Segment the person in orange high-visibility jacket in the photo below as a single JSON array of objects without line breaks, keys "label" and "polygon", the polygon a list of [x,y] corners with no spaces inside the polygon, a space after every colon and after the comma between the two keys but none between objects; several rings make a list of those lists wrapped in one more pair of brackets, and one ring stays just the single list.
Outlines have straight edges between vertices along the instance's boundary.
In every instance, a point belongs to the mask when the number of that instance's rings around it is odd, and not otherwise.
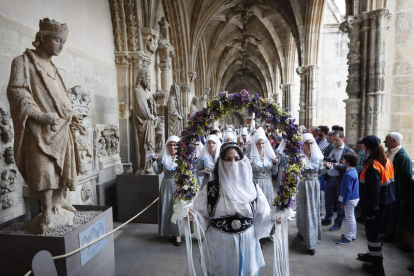
[{"label": "person in orange high-visibility jacket", "polygon": [[358,259],[372,264],[364,263],[362,268],[373,275],[377,275],[381,276],[385,275],[383,265],[381,232],[385,223],[386,213],[390,206],[396,199],[396,192],[394,178],[394,170],[392,162],[386,157],[384,149],[381,144],[381,140],[375,136],[367,136],[357,143],[363,144],[365,153],[369,155],[363,164],[365,168],[360,177],[360,182],[365,183],[366,207],[366,223],[365,227],[368,243],[369,252],[364,254],[359,252]]}]

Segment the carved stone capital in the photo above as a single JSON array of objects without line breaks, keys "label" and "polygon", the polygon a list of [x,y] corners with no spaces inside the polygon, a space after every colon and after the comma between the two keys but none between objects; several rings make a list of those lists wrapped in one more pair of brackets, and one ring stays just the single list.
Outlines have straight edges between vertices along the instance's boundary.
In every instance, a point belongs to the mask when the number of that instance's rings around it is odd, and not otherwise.
[{"label": "carved stone capital", "polygon": [[194,83],[197,76],[197,73],[195,71],[191,71],[189,72],[188,72],[190,83],[191,84],[193,84]]},{"label": "carved stone capital", "polygon": [[180,87],[180,91],[182,91],[184,93],[190,93],[191,91],[191,84],[187,83],[183,84],[176,84]]},{"label": "carved stone capital", "polygon": [[119,67],[128,67],[130,64],[130,58],[127,54],[123,54],[117,55],[116,53],[115,58],[115,62],[118,68]]},{"label": "carved stone capital", "polygon": [[384,9],[380,9],[374,10],[370,12],[369,12],[368,16],[372,18],[373,17],[378,17],[383,15],[387,15],[387,16],[391,15],[388,9],[382,8]]},{"label": "carved stone capital", "polygon": [[151,56],[147,54],[141,53],[140,53],[137,55],[131,56],[131,62],[133,67],[138,68],[149,68],[149,67],[151,63]]},{"label": "carved stone capital", "polygon": [[308,71],[307,67],[301,66],[303,67],[298,67],[296,70],[297,74],[301,76],[307,73],[307,69]]},{"label": "carved stone capital", "polygon": [[156,103],[162,106],[165,106],[167,104],[169,92],[165,90],[157,90],[154,95],[156,100]]},{"label": "carved stone capital", "polygon": [[148,53],[154,54],[157,49],[158,45],[158,33],[157,31],[150,28],[142,28],[142,32],[141,30],[144,40],[144,51]]}]

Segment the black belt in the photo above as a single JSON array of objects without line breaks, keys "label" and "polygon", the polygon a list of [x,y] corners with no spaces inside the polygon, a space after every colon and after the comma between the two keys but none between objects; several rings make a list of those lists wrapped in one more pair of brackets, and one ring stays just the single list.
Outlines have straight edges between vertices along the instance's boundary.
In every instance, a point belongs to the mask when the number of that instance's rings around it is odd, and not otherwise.
[{"label": "black belt", "polygon": [[231,234],[235,234],[242,233],[248,230],[253,224],[253,219],[240,216],[239,214],[235,214],[231,215],[209,220],[211,224],[211,225],[218,230],[224,233]]},{"label": "black belt", "polygon": [[334,178],[340,178],[340,176],[333,176],[327,175],[327,177]]}]

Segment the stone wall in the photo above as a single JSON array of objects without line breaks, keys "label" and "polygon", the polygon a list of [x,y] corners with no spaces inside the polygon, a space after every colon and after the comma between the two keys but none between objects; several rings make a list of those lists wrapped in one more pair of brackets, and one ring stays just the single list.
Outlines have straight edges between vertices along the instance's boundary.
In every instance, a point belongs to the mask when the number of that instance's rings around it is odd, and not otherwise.
[{"label": "stone wall", "polygon": [[322,33],[322,39],[320,47],[319,61],[320,67],[318,71],[318,81],[317,88],[318,94],[317,117],[317,125],[326,125],[330,128],[334,124],[345,126],[345,103],[342,101],[347,98],[346,90],[348,70],[347,60],[348,48],[347,44],[349,41],[347,34],[340,31],[339,27],[341,23],[335,15],[330,5],[326,3],[324,18],[324,23]]},{"label": "stone wall", "polygon": [[[96,157],[93,149],[95,145],[93,139],[95,125],[113,125],[117,126],[119,122],[117,82],[111,21],[108,1],[84,1],[80,0],[70,1],[33,1],[23,0],[13,1],[5,0],[0,2],[0,106],[4,114],[10,111],[6,93],[10,72],[12,60],[23,53],[26,48],[33,49],[32,42],[38,29],[39,19],[46,17],[68,24],[69,32],[68,40],[61,54],[53,60],[63,78],[67,90],[75,86],[81,86],[82,91],[88,94],[91,101],[87,103],[88,113],[85,125],[87,132],[84,137],[78,136],[84,140],[85,169],[79,177],[79,186],[76,192],[68,194],[70,201],[75,204],[96,204],[96,191],[95,186],[115,179],[116,173],[120,172],[120,164],[109,168],[96,166]],[[17,170],[14,164],[6,164],[3,156],[0,162],[0,174],[5,171],[1,186],[13,187],[0,198],[5,208],[0,207],[0,223],[7,221],[23,214],[28,211],[28,190],[21,176],[17,172],[15,180],[12,172]],[[6,149],[14,144],[11,142],[0,144],[0,154],[6,155]],[[1,133],[7,132],[7,127],[2,127]]]},{"label": "stone wall", "polygon": [[412,159],[414,159],[414,123],[414,25],[414,1],[410,0],[399,0],[397,1],[389,1],[389,10],[392,15],[388,22],[389,28],[387,33],[386,66],[385,95],[384,130],[382,140],[385,136],[389,131],[398,131],[404,136],[403,145]]}]

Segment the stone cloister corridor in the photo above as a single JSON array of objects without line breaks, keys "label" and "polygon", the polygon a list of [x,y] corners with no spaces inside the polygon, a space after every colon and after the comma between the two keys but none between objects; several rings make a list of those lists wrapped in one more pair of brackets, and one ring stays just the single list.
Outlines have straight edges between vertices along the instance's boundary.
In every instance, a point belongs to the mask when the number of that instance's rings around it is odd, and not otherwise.
[{"label": "stone cloister corridor", "polygon": [[[273,132],[272,147],[287,137],[284,124],[280,130],[272,121],[262,122],[259,115],[242,108],[232,110],[213,124],[205,123],[215,116],[211,102],[223,95],[239,93],[244,90],[280,107],[279,114],[289,112],[295,124],[310,131],[325,126],[342,126],[344,143],[358,154],[357,140],[370,135],[378,136],[384,149],[386,136],[393,131],[403,136],[401,145],[409,158],[414,159],[414,0],[42,0],[0,0],[0,242],[7,242],[0,251],[0,275],[22,275],[29,270],[33,255],[42,249],[49,250],[53,256],[66,253],[86,244],[80,239],[90,228],[106,234],[142,210],[155,199],[168,193],[170,203],[177,191],[175,187],[176,159],[168,149],[192,134],[191,147],[201,143],[208,147],[207,135],[216,134],[222,141],[227,132],[234,132],[233,140],[245,151],[251,142],[243,142],[243,130],[249,138],[256,126]],[[137,219],[112,235],[85,262],[78,254],[63,264],[55,261],[59,275],[188,275],[185,239],[180,246],[175,248],[168,237],[158,236],[158,226],[166,208],[158,202]],[[322,227],[323,235],[314,256],[307,254],[294,220],[289,222],[290,275],[367,275],[356,255],[368,251],[364,223],[358,222],[357,240],[348,246],[335,244],[341,233]],[[389,276],[414,275],[406,267],[414,264],[414,181],[406,181],[407,190],[397,194],[402,198],[394,242],[383,244],[385,274]],[[46,231],[46,224],[61,223],[44,217],[52,204],[54,216],[61,211],[73,213],[61,230]],[[204,177],[212,181],[214,164],[219,157],[209,152],[213,165],[209,170],[196,168],[198,159],[191,165],[194,172],[189,179],[199,171],[196,185],[201,185]],[[266,240],[262,245],[266,266],[258,275],[272,275],[273,243]],[[32,235],[22,230],[36,215],[43,233]],[[184,131],[203,109],[212,114],[201,119],[198,131]],[[57,191],[60,198],[76,209],[76,213],[53,196],[42,196],[44,191]],[[198,276],[200,271],[198,244],[193,239],[194,261]],[[53,171],[53,177],[43,177],[31,171],[32,167],[42,172]],[[51,180],[53,188],[33,188],[31,181],[40,186]],[[67,136],[55,131],[59,124],[66,126]],[[171,168],[160,160],[166,156],[171,156]],[[166,178],[171,181],[168,192],[164,188]],[[59,238],[63,245],[51,241],[47,238]],[[42,44],[51,48],[39,54]],[[273,177],[275,198],[279,190]],[[204,123],[208,130],[200,135]],[[94,229],[99,221],[104,228]],[[48,157],[39,160],[35,154]]]}]

